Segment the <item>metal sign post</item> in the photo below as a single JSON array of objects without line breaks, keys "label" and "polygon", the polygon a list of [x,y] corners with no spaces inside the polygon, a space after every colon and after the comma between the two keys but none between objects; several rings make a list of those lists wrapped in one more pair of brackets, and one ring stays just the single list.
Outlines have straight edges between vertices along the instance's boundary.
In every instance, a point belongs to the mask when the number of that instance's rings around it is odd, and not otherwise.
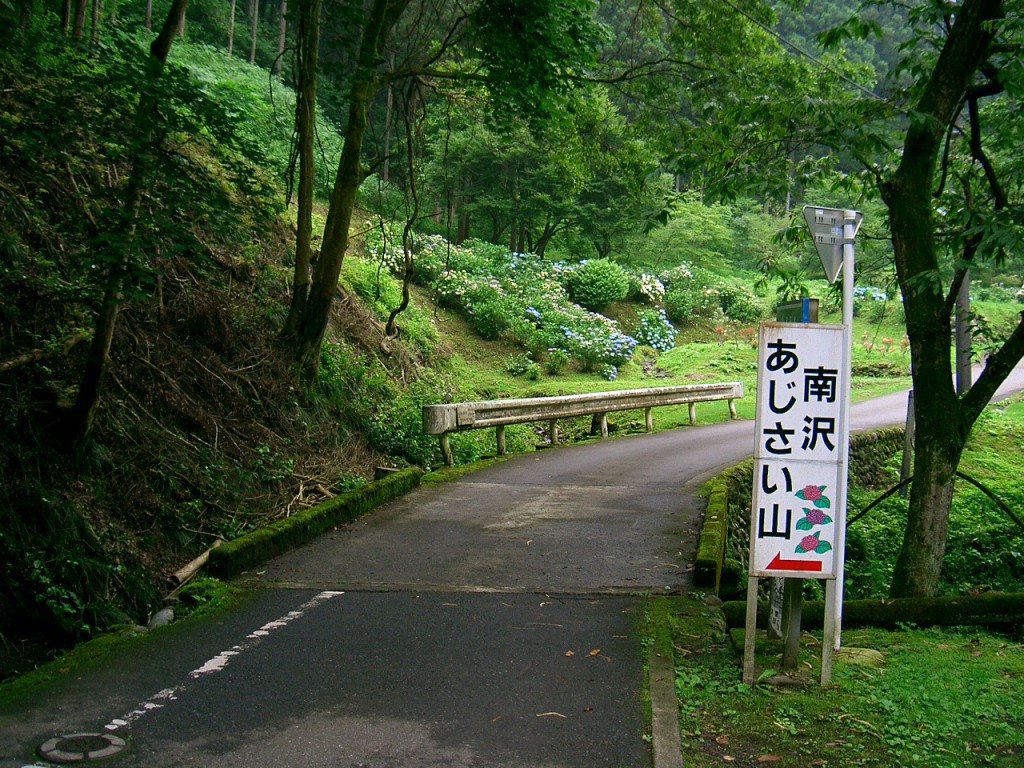
[{"label": "metal sign post", "polygon": [[[804,210],[829,281],[833,283],[842,267],[844,278],[843,325],[763,323],[760,330],[756,427],[744,665],[744,683],[755,682],[754,657],[759,578],[780,577],[793,580],[808,578],[825,579],[826,603],[821,685],[830,683],[833,652],[840,647],[841,612],[844,563],[849,432],[850,365],[852,334],[853,241],[862,216],[854,211],[813,208]],[[799,636],[799,600],[791,591],[789,618],[797,624],[788,628],[785,658],[794,664],[798,646],[790,638]]]}]

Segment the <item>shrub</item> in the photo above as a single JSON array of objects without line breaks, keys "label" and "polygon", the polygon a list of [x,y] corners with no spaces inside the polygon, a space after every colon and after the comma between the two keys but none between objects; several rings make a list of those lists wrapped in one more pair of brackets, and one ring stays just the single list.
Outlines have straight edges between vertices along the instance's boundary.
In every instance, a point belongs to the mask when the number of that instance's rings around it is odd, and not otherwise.
[{"label": "shrub", "polygon": [[506,372],[513,376],[523,376],[532,381],[539,379],[540,373],[540,367],[531,357],[529,352],[525,354],[512,356],[507,362],[505,366]]},{"label": "shrub", "polygon": [[741,284],[729,282],[724,282],[718,286],[720,307],[727,318],[742,323],[756,323],[763,319],[769,311],[765,302],[753,293],[751,289]]},{"label": "shrub", "polygon": [[567,352],[561,349],[554,348],[550,348],[544,363],[545,370],[551,375],[557,375],[563,372],[569,361],[569,356]]},{"label": "shrub", "polygon": [[691,289],[672,289],[666,295],[665,303],[667,315],[671,320],[682,325],[693,325],[700,321],[721,321],[723,315],[719,302],[719,294],[717,290],[709,287],[695,287]]},{"label": "shrub", "polygon": [[651,304],[659,304],[664,301],[666,293],[665,285],[655,276],[647,274],[642,274],[639,278],[638,294]]},{"label": "shrub", "polygon": [[572,300],[584,307],[595,311],[615,301],[623,299],[629,292],[629,279],[627,273],[617,264],[607,259],[585,260],[569,273],[567,281],[567,289]]},{"label": "shrub", "polygon": [[660,352],[667,352],[674,347],[676,331],[668,318],[665,309],[645,310],[639,313],[637,327],[632,334],[638,343],[652,348]]}]

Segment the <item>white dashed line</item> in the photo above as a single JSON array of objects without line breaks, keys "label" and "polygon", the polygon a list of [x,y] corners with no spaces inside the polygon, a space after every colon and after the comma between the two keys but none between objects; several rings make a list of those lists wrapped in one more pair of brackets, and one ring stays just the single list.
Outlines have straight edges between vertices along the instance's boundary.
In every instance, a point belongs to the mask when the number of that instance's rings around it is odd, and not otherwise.
[{"label": "white dashed line", "polygon": [[[323,591],[296,609],[248,634],[243,642],[219,653],[188,674],[188,680],[194,680],[223,670],[233,658],[259,645],[262,640],[273,632],[286,626],[328,600],[344,594],[340,591]],[[120,718],[113,719],[103,727],[108,732],[124,730],[147,713],[164,707],[167,703],[177,700],[186,687],[187,681],[172,688],[163,689]]]}]

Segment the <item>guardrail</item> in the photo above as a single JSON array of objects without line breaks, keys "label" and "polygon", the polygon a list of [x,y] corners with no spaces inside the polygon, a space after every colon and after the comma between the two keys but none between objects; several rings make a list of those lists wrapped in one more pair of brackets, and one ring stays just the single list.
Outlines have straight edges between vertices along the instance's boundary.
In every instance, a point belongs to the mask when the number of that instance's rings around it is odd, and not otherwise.
[{"label": "guardrail", "polygon": [[511,424],[548,421],[551,444],[558,444],[557,420],[588,415],[600,417],[601,436],[608,437],[607,413],[620,411],[644,409],[647,432],[653,429],[652,409],[659,406],[688,405],[690,425],[696,425],[696,402],[727,400],[731,419],[737,419],[734,401],[744,396],[742,381],[704,385],[690,385],[560,396],[485,401],[423,406],[423,429],[425,434],[438,435],[445,463],[450,467],[454,462],[448,436],[450,432],[495,427],[498,455],[505,455],[504,426]]}]

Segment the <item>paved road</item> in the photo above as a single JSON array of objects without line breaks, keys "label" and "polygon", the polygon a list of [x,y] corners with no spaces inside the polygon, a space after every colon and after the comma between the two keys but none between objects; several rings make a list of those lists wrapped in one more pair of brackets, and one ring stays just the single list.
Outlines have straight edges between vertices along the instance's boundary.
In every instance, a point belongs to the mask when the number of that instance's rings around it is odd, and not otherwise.
[{"label": "paved road", "polygon": [[[124,738],[127,747],[105,764],[116,766],[214,766],[219,768],[414,767],[638,768],[652,765],[645,730],[643,658],[637,631],[646,594],[686,592],[702,507],[696,491],[714,473],[751,455],[753,423],[734,422],[527,454],[441,487],[425,487],[249,575],[260,587],[238,610],[213,618],[169,627],[7,711],[0,711],[0,768],[44,764],[34,750],[51,738],[84,732]],[[853,408],[854,430],[903,422],[907,396],[901,394]],[[82,753],[110,745],[110,739],[59,740],[57,749]],[[1012,386],[1024,387],[1022,371]]]}]

